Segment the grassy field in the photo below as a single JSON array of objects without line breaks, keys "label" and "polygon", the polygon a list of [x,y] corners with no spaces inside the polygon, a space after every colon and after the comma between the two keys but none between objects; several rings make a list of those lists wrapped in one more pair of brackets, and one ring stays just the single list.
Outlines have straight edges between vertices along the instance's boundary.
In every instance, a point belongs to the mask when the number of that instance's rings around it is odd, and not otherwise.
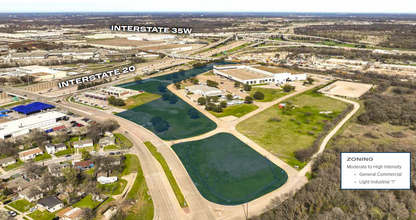
[{"label": "grassy field", "polygon": [[133,145],[133,143],[126,137],[122,134],[120,133],[114,133],[114,134],[116,138],[116,142],[117,144],[120,140],[121,141],[126,144],[128,148],[131,148]]},{"label": "grassy field", "polygon": [[172,173],[168,165],[162,155],[158,152],[156,148],[153,144],[149,142],[145,142],[146,147],[149,149],[152,154],[158,161],[161,165],[166,175],[178,201],[180,203],[181,207],[186,207],[188,206],[184,197]]},{"label": "grassy field", "polygon": [[35,206],[35,205],[31,203],[25,199],[20,199],[22,200],[18,200],[12,203],[8,204],[9,206],[23,213],[29,211],[29,209]]},{"label": "grassy field", "polygon": [[266,158],[232,135],[227,133],[220,133],[205,139],[173,145],[172,148],[181,160],[195,185],[203,197],[212,202],[225,205],[233,205],[242,204],[262,196],[282,186],[287,180],[287,174],[282,169],[271,162]]},{"label": "grassy field", "polygon": [[28,216],[32,218],[32,219],[39,220],[51,220],[55,218],[56,216],[55,214],[51,213],[50,213],[47,211],[43,211],[43,212],[39,210],[36,210],[36,211],[29,214]]},{"label": "grassy field", "polygon": [[122,193],[125,188],[127,184],[127,180],[121,179],[119,181],[109,184],[98,184],[98,188],[103,190],[104,193],[110,195],[118,195]]},{"label": "grassy field", "polygon": [[239,46],[226,51],[213,55],[212,57],[217,57],[227,54],[234,52],[243,48],[249,45],[251,43],[247,43]]},{"label": "grassy field", "polygon": [[224,109],[222,113],[218,113],[210,111],[212,114],[219,118],[229,116],[241,117],[259,108],[257,106],[253,104],[240,104],[242,105],[238,105],[230,106]]},{"label": "grassy field", "polygon": [[142,93],[144,94],[140,94],[130,97],[126,100],[125,101],[126,105],[121,107],[121,108],[126,109],[131,109],[135,107],[139,106],[148,102],[150,102],[157,99],[161,97],[160,95],[151,93]]},{"label": "grassy field", "polygon": [[254,93],[258,91],[263,93],[264,95],[264,99],[262,100],[256,100],[256,99],[253,101],[264,102],[270,102],[287,95],[291,93],[292,92],[283,92],[282,90],[265,88],[255,87],[254,86],[249,93],[253,98]]},{"label": "grassy field", "polygon": [[138,160],[137,156],[130,154],[126,154],[125,156],[126,158],[124,162],[124,168],[122,172],[122,176],[128,175],[129,174],[133,172],[138,172],[138,168],[137,164],[139,164],[139,160]]},{"label": "grassy field", "polygon": [[93,209],[99,205],[100,205],[100,202],[96,201],[93,200],[91,195],[88,195],[86,196],[81,200],[75,204],[74,203],[73,207],[88,208]]},{"label": "grassy field", "polygon": [[16,160],[18,161],[14,164],[12,164],[3,168],[4,170],[8,171],[18,168],[25,163],[19,159]]},{"label": "grassy field", "polygon": [[51,159],[52,157],[50,154],[46,153],[44,153],[44,154],[36,156],[33,160],[36,161],[40,161],[48,159]]},{"label": "grassy field", "polygon": [[[324,128],[325,121],[329,121],[341,113],[347,107],[347,103],[308,91],[285,101],[291,104],[284,109],[279,109],[276,105],[238,124],[236,128],[240,132],[270,152],[278,156],[290,165],[296,165],[303,167],[306,163],[299,162],[294,156],[296,150],[310,147],[314,141]],[[321,111],[333,111],[333,113],[326,115],[318,113]]]},{"label": "grassy field", "polygon": [[130,207],[129,206],[127,220],[134,220],[138,219],[143,220],[152,220],[154,216],[154,208],[153,201],[149,195],[147,185],[143,173],[140,163],[136,155],[130,155],[130,164],[135,166],[129,169],[132,172],[137,171],[137,176],[135,181],[132,187],[127,195],[127,198],[138,202]]}]

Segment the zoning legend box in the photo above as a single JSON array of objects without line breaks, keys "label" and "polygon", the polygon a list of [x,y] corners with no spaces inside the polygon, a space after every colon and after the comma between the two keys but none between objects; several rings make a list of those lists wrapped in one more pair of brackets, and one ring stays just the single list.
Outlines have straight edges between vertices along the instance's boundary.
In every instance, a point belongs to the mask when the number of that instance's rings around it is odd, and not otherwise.
[{"label": "zoning legend box", "polygon": [[410,164],[411,156],[410,152],[399,152],[395,153],[391,152],[381,152],[377,153],[373,152],[341,152],[341,189],[346,190],[360,189],[367,190],[375,190],[380,189],[387,190],[391,189],[404,190],[410,190],[410,185],[411,175]]}]

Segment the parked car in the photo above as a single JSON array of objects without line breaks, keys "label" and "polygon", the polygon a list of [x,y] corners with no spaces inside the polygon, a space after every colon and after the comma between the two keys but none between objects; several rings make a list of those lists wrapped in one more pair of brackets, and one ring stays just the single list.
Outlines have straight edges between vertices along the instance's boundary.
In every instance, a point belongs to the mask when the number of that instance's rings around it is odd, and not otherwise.
[{"label": "parked car", "polygon": [[13,201],[20,199],[20,197],[18,195],[17,197],[13,197],[12,200]]},{"label": "parked car", "polygon": [[76,121],[72,121],[69,123],[73,124],[74,123],[78,123]]},{"label": "parked car", "polygon": [[35,206],[29,209],[31,210],[28,211],[33,212],[37,210],[37,206]]},{"label": "parked car", "polygon": [[81,124],[77,124],[77,127],[83,127],[85,125]]},{"label": "parked car", "polygon": [[110,152],[109,155],[115,155],[115,153],[114,152]]},{"label": "parked car", "polygon": [[18,216],[17,215],[17,213],[13,211],[8,211],[8,214],[12,217]]}]

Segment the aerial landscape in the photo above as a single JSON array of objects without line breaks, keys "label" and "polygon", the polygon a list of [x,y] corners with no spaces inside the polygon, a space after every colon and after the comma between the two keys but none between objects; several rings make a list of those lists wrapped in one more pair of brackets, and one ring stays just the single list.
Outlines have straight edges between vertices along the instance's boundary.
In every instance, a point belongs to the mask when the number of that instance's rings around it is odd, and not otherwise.
[{"label": "aerial landscape", "polygon": [[[279,8],[277,2],[260,0],[258,5],[248,6],[233,0],[223,4],[217,11],[208,1],[194,2],[180,0],[176,3],[165,1],[148,2],[146,6],[126,0],[97,2],[92,0],[56,3],[48,0],[28,1],[6,1],[0,9],[0,220],[18,219],[33,220],[137,220],[194,220],[367,219],[416,219],[416,10],[416,4],[405,0],[395,7],[384,1],[367,11],[349,6],[333,5],[328,1],[288,3]],[[362,7],[371,6],[371,0],[363,0]]]}]

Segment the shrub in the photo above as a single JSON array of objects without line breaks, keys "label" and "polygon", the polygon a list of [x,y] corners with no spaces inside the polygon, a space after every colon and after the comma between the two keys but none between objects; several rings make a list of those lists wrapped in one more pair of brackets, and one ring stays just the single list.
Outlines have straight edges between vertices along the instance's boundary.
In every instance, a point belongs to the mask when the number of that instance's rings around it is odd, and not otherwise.
[{"label": "shrub", "polygon": [[252,87],[250,85],[246,84],[245,83],[243,87],[244,91],[251,91]]},{"label": "shrub", "polygon": [[248,104],[252,104],[253,102],[253,98],[249,96],[246,96],[244,102],[244,103]]},{"label": "shrub", "polygon": [[267,121],[270,122],[281,122],[281,119],[273,117],[274,118],[271,118]]},{"label": "shrub", "polygon": [[197,101],[199,105],[204,105],[208,102],[207,101],[204,97],[200,97],[200,99],[199,97]]}]

